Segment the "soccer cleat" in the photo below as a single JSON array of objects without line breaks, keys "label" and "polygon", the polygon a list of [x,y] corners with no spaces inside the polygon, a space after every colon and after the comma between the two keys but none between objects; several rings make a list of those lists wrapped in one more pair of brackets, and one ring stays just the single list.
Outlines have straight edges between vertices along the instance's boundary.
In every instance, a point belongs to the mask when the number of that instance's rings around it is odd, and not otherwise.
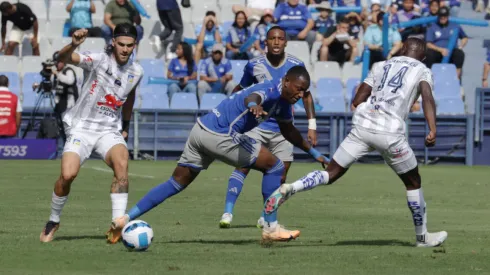
[{"label": "soccer cleat", "polygon": [[442,245],[447,238],[449,234],[445,231],[439,231],[441,232],[431,233],[427,233],[424,235],[417,235],[416,247],[436,247]]},{"label": "soccer cleat", "polygon": [[264,217],[260,217],[257,222],[257,228],[261,229],[265,228],[264,227],[265,222]]},{"label": "soccer cleat", "polygon": [[265,212],[266,214],[270,214],[276,211],[279,207],[282,204],[294,194],[293,192],[293,188],[292,184],[282,184],[278,189],[274,191],[272,195],[266,200],[265,205]]},{"label": "soccer cleat", "polygon": [[230,228],[231,226],[232,218],[233,220],[233,215],[230,213],[224,213],[220,221],[219,226],[221,228]]},{"label": "soccer cleat", "polygon": [[48,221],[45,227],[42,231],[40,235],[40,241],[43,242],[50,242],[53,240],[55,232],[59,229],[60,223],[52,222],[54,221]]},{"label": "soccer cleat", "polygon": [[268,228],[264,227],[262,231],[262,241],[267,242],[286,242],[292,240],[293,240],[300,236],[300,231],[296,230],[288,230],[279,225],[278,225],[274,228]]},{"label": "soccer cleat", "polygon": [[107,242],[113,244],[117,243],[120,239],[122,235],[122,232],[121,232],[124,227],[129,221],[129,217],[126,213],[126,215],[116,218],[112,221],[111,228],[106,232]]}]

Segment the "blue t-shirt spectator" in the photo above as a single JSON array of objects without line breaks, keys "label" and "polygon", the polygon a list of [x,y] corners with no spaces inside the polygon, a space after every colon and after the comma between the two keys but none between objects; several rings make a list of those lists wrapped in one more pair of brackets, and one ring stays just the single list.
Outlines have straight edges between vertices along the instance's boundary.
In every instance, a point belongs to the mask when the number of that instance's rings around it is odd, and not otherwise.
[{"label": "blue t-shirt spectator", "polygon": [[331,18],[330,17],[325,19],[320,17],[318,17],[315,21],[314,29],[313,30],[323,34],[324,33],[325,33],[328,28],[334,25],[335,25],[335,21]]},{"label": "blue t-shirt spectator", "polygon": [[[180,63],[178,58],[173,58],[175,59],[172,59],[168,67],[168,70],[171,72],[173,76],[177,78],[181,78],[191,76],[188,72],[187,64],[183,65]],[[194,65],[193,72],[197,72],[197,67],[198,66]]]},{"label": "blue t-shirt spectator", "polygon": [[271,28],[267,25],[265,24],[261,24],[257,26],[254,31],[254,36],[258,37],[259,42],[261,50],[265,50],[266,46],[267,34],[268,29]]},{"label": "blue t-shirt spectator", "polygon": [[277,24],[285,30],[288,35],[295,36],[305,28],[309,19],[313,19],[306,5],[299,4],[295,6],[291,6],[289,3],[285,2],[278,5],[274,11],[274,16],[277,20]]},{"label": "blue t-shirt spectator", "polygon": [[250,29],[248,28],[240,28],[232,26],[231,26],[228,32],[228,35],[226,39],[226,42],[231,44],[233,47],[238,48],[248,40],[248,39],[251,35]]},{"label": "blue t-shirt spectator", "polygon": [[[210,30],[206,29],[205,31],[204,38],[204,42],[203,40],[204,46],[204,50],[205,48],[206,53],[210,53],[213,45],[216,43],[215,33],[216,31],[216,27],[214,27]],[[199,36],[202,28],[202,24],[198,24],[200,25],[196,25],[195,29],[195,33],[198,38]]]},{"label": "blue t-shirt spectator", "polygon": [[218,78],[219,79],[227,74],[231,74],[232,72],[232,68],[231,63],[228,59],[224,58],[221,59],[220,63],[216,64],[213,60],[211,56],[205,60],[204,61],[200,68],[200,75],[204,75],[208,77],[214,78]]},{"label": "blue t-shirt spectator", "polygon": [[359,0],[330,0],[331,5],[334,6],[335,1],[336,2],[338,7],[344,7],[353,6],[357,6],[355,7],[361,6],[361,1]]},{"label": "blue t-shirt spectator", "polygon": [[[70,20],[71,28],[92,28],[93,24],[92,23],[91,11],[90,10],[91,5],[91,1],[78,0],[74,0],[73,6],[72,7],[70,11]],[[71,0],[69,0],[67,4],[71,3]]]},{"label": "blue t-shirt spectator", "polygon": [[[431,43],[439,47],[447,48],[449,40],[452,34],[455,29],[459,29],[459,36],[458,34],[459,39],[467,38],[466,34],[460,26],[454,23],[449,23],[445,26],[441,26],[440,24],[435,23],[430,26],[427,30],[426,35],[426,41]],[[456,44],[455,46],[457,46],[457,42]]]}]

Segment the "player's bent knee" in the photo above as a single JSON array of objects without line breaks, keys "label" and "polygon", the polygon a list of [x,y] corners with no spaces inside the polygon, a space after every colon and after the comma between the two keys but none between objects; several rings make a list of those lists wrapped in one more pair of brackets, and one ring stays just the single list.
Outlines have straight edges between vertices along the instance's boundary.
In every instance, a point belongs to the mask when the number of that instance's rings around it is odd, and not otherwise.
[{"label": "player's bent knee", "polygon": [[116,176],[122,174],[127,174],[128,170],[128,160],[124,158],[120,158],[112,162],[113,164],[113,168],[116,175]]},{"label": "player's bent knee", "polygon": [[60,177],[63,183],[66,184],[70,184],[76,177],[78,173],[78,171],[71,169],[67,170],[63,170]]}]

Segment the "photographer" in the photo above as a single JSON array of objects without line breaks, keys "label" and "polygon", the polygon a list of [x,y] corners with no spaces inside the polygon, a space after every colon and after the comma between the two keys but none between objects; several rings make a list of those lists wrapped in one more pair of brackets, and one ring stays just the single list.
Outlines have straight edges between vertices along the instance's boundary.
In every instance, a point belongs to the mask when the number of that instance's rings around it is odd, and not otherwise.
[{"label": "photographer", "polygon": [[74,106],[76,101],[78,98],[78,89],[76,81],[76,74],[73,68],[69,66],[65,66],[64,62],[58,61],[58,52],[54,52],[53,59],[56,64],[52,69],[54,79],[53,83],[56,83],[55,90],[55,112],[61,115],[68,109]]}]

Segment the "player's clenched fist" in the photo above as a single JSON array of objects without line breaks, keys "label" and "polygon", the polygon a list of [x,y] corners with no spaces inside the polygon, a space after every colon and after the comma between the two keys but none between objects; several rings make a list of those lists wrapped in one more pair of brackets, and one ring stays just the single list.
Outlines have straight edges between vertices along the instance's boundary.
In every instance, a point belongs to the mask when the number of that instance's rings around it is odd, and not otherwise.
[{"label": "player's clenched fist", "polygon": [[78,46],[84,42],[87,36],[88,32],[88,30],[86,29],[80,29],[76,31],[75,31],[72,36],[72,43],[74,46]]},{"label": "player's clenched fist", "polygon": [[434,132],[430,131],[426,138],[425,143],[426,146],[429,147],[433,147],[435,145],[436,141],[436,134]]}]

